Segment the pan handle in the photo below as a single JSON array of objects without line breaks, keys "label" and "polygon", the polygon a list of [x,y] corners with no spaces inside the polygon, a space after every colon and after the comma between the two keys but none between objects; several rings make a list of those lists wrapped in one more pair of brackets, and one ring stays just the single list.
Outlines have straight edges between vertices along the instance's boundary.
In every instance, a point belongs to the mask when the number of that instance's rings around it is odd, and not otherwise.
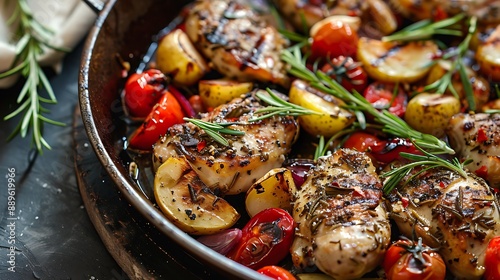
[{"label": "pan handle", "polygon": [[100,0],[83,0],[83,2],[84,2],[97,14],[102,10],[104,6],[104,2]]}]

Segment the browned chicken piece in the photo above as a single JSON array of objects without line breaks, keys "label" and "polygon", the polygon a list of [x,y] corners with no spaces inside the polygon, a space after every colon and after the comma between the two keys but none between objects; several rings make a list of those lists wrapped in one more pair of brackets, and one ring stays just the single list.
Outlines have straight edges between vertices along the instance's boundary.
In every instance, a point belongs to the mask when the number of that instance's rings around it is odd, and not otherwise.
[{"label": "browned chicken piece", "polygon": [[[340,15],[357,16],[363,19],[364,23],[374,23],[383,34],[389,34],[397,29],[397,21],[389,6],[382,0],[346,0],[332,1],[324,0],[320,1],[302,0],[274,0],[276,6],[285,17],[300,31],[304,31],[304,26],[308,29],[321,20],[332,15]],[[375,29],[371,28],[372,32]]]},{"label": "browned chicken piece", "polygon": [[294,192],[293,216],[298,225],[298,229],[291,249],[292,259],[295,266],[303,269],[316,265],[320,270],[336,279],[356,279],[373,270],[379,265],[390,242],[391,232],[387,212],[382,200],[382,184],[369,157],[364,153],[342,148],[332,155],[319,158],[316,166],[309,171],[307,178],[303,185]]},{"label": "browned chicken piece", "polygon": [[256,81],[276,83],[286,87],[289,85],[289,79],[286,74],[286,65],[280,60],[280,53],[287,45],[287,40],[282,37],[275,28],[271,26],[259,15],[246,5],[235,0],[196,1],[186,20],[186,31],[189,37],[195,45],[208,59],[215,70],[230,78],[242,81]]},{"label": "browned chicken piece", "polygon": [[480,113],[476,114],[458,114],[452,117],[446,131],[451,146],[456,152],[461,160],[471,159],[473,161],[466,166],[470,171],[487,180],[491,187],[500,188],[500,114],[489,114]]},{"label": "browned chicken piece", "polygon": [[[446,169],[432,169],[418,175],[410,181],[400,187],[397,191],[393,191],[387,198],[390,216],[396,223],[401,233],[410,238],[412,237],[414,232],[423,239],[424,243],[438,249],[450,272],[458,279],[480,279],[484,273],[484,256],[488,243],[491,238],[500,234],[498,201],[484,180],[471,174],[465,178],[454,172]],[[407,178],[401,181],[406,182]]]},{"label": "browned chicken piece", "polygon": [[203,130],[191,123],[180,124],[172,126],[164,136],[155,144],[153,154],[153,164],[156,169],[170,157],[185,157],[195,172],[206,185],[224,195],[230,195],[245,192],[255,181],[263,176],[270,170],[281,166],[290,150],[298,135],[299,125],[293,116],[276,116],[259,121],[249,122],[254,116],[255,110],[265,107],[257,97],[252,92],[225,105],[218,106],[211,112],[205,115],[202,120],[215,123],[237,123],[228,128],[245,132],[244,136],[233,136],[224,134],[230,145],[225,146],[215,141]]}]

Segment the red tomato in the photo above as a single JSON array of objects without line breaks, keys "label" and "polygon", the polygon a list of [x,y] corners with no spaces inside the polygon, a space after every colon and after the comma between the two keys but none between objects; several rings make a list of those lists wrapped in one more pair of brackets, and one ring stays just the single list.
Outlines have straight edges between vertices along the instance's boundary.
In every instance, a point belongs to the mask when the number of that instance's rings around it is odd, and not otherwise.
[{"label": "red tomato", "polygon": [[387,251],[384,259],[382,265],[388,280],[406,280],[410,279],[415,280],[440,280],[445,279],[446,273],[446,267],[444,262],[440,255],[423,243],[420,237],[417,243],[416,242],[406,239],[399,240],[392,244]]},{"label": "red tomato", "polygon": [[404,117],[407,105],[407,95],[405,91],[399,86],[398,91],[394,97],[394,89],[395,85],[386,83],[379,82],[375,82],[370,84],[363,93],[364,98],[372,104],[374,108],[381,109],[387,109],[391,113],[401,118]]},{"label": "red tomato", "polygon": [[484,280],[493,280],[500,279],[500,236],[496,236],[490,240],[485,254],[485,261],[484,263],[485,269]]},{"label": "red tomato", "polygon": [[259,269],[257,271],[262,274],[274,279],[279,280],[296,280],[296,277],[287,270],[281,267],[272,265],[270,266],[266,266]]},{"label": "red tomato", "polygon": [[313,41],[311,45],[311,50],[313,57],[318,58],[337,57],[342,55],[347,56],[351,56],[355,55],[357,51],[358,35],[356,31],[352,29],[349,25],[339,20],[325,21],[323,25],[319,26],[313,34],[311,34]]},{"label": "red tomato", "polygon": [[321,70],[328,75],[334,79],[339,83],[346,89],[351,92],[355,90],[360,93],[364,91],[367,86],[368,78],[366,71],[361,66],[357,61],[356,63],[352,57],[339,56],[333,59],[324,65]]},{"label": "red tomato", "polygon": [[183,118],[185,117],[182,108],[179,103],[170,92],[166,91],[158,103],[154,107],[143,123],[129,138],[129,147],[142,150],[150,150],[153,144],[158,140],[160,136],[165,134],[172,125],[184,122]]},{"label": "red tomato", "polygon": [[228,255],[229,258],[253,269],[258,269],[267,266],[276,264],[287,256],[291,245],[293,241],[295,222],[288,212],[282,209],[276,208],[270,208],[260,212],[256,215],[246,224],[242,230],[242,239]]},{"label": "red tomato", "polygon": [[130,114],[135,117],[146,117],[151,111],[154,106],[162,96],[166,87],[166,77],[160,70],[154,69],[149,69],[142,73],[135,73],[130,76],[125,84],[124,99],[125,104]]},{"label": "red tomato", "polygon": [[383,140],[372,134],[364,132],[355,132],[349,136],[342,146],[345,148],[355,149],[362,152],[366,152],[380,164],[385,165],[396,160],[401,159],[400,153],[403,152],[415,154],[422,154],[419,150],[415,148],[413,144],[408,140],[399,138],[395,138],[387,140]]}]

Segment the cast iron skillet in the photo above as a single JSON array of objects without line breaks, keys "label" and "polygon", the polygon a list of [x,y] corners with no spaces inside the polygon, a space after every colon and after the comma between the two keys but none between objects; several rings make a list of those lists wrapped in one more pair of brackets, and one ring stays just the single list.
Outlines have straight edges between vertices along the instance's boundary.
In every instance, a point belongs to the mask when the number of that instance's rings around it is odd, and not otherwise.
[{"label": "cast iron skillet", "polygon": [[231,277],[242,279],[261,279],[265,276],[226,258],[204,246],[169,222],[153,204],[137,187],[128,175],[127,163],[121,158],[122,149],[122,138],[125,134],[126,129],[120,99],[119,91],[124,82],[123,69],[118,62],[120,57],[131,63],[131,70],[138,66],[156,34],[175,18],[189,1],[185,0],[119,0],[109,0],[100,13],[87,39],[82,58],[79,76],[79,99],[84,125],[90,141],[99,159],[121,193],[140,213],[170,239],[179,244],[199,261],[214,268],[222,273]]}]

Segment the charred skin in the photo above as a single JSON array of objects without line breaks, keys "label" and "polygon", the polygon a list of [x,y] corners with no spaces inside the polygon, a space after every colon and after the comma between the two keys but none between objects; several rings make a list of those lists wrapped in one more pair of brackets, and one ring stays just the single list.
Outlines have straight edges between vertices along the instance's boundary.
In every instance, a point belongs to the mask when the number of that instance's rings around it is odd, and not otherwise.
[{"label": "charred skin", "polygon": [[304,32],[304,27],[309,30],[316,23],[327,17],[334,15],[344,15],[360,17],[365,23],[375,24],[383,34],[388,34],[394,31],[397,27],[397,23],[394,15],[387,4],[381,0],[347,0],[329,1],[325,0],[321,1],[301,0],[274,0],[275,5],[284,16],[289,20],[299,32]]},{"label": "charred skin", "polygon": [[455,150],[460,158],[464,159],[470,159],[473,161],[466,166],[469,170],[486,179],[490,186],[496,188],[500,188],[500,114],[487,114],[480,113],[476,114],[457,114],[451,119],[446,131],[451,147]]},{"label": "charred skin", "polygon": [[212,189],[220,191],[223,195],[230,195],[245,192],[255,181],[263,176],[270,170],[281,166],[290,150],[298,135],[298,124],[294,118],[290,116],[281,117],[277,116],[252,123],[248,120],[254,117],[253,111],[265,106],[251,93],[215,108],[212,112],[206,114],[201,120],[217,123],[237,122],[241,124],[229,126],[235,130],[244,131],[246,135],[240,136],[223,135],[229,142],[229,146],[224,146],[216,142],[198,127],[190,123],[172,126],[168,131],[167,135],[163,136],[154,146],[153,157],[153,162],[155,169],[170,157],[185,157],[203,182]]},{"label": "charred skin", "polygon": [[441,170],[437,169],[420,174],[398,190],[391,193],[387,199],[391,217],[396,223],[401,233],[411,239],[414,228],[417,236],[423,237],[423,242],[432,247],[438,248],[449,270],[459,279],[480,279],[484,272],[484,254],[489,241],[493,237],[500,234],[498,202],[485,181],[480,178],[470,174],[465,178],[449,170]]},{"label": "charred skin", "polygon": [[317,166],[308,173],[307,181],[294,193],[293,216],[298,225],[294,242],[291,249],[292,259],[295,266],[304,269],[315,266],[325,273],[337,279],[357,279],[376,268],[382,260],[385,252],[390,242],[390,226],[386,210],[382,201],[382,184],[369,157],[365,154],[353,150],[344,149],[336,151],[333,155],[319,158]]},{"label": "charred skin", "polygon": [[286,74],[286,65],[280,60],[280,53],[287,46],[287,42],[274,27],[270,26],[263,18],[247,6],[238,1],[230,0],[217,0],[207,1],[197,1],[186,20],[186,31],[189,37],[195,45],[211,62],[212,67],[227,77],[242,81],[255,81],[276,83],[285,87],[289,86],[289,79]]}]

